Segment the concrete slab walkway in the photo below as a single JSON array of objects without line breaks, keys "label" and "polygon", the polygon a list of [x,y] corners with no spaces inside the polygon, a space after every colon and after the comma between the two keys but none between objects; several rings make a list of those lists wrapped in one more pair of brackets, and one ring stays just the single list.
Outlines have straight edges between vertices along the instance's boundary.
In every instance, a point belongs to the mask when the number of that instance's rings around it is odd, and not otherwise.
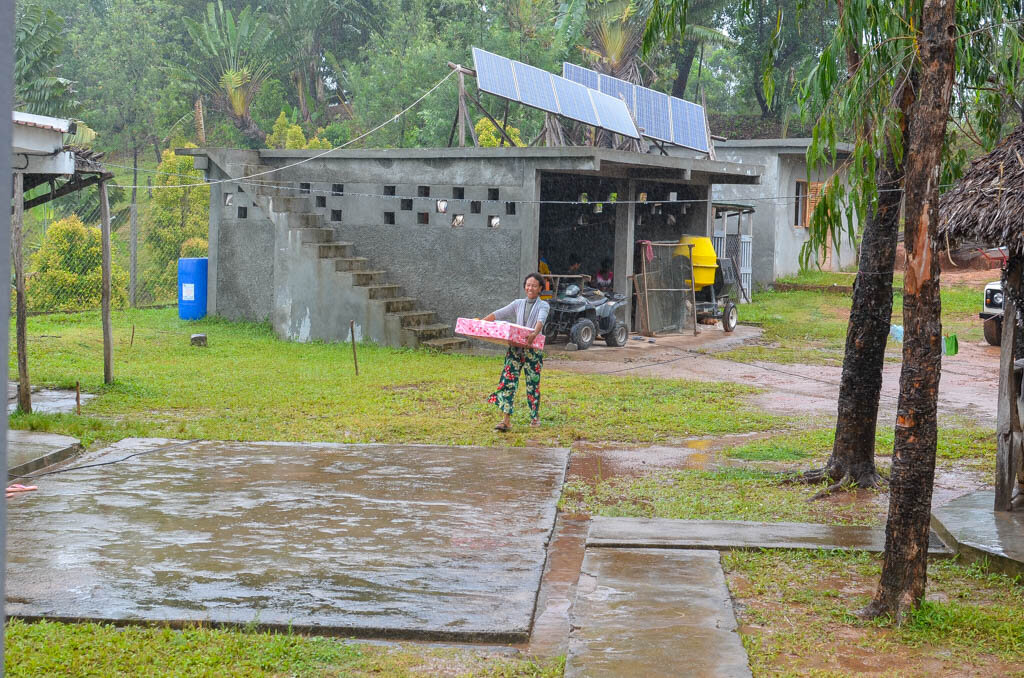
[{"label": "concrete slab walkway", "polygon": [[566,678],[634,677],[743,678],[751,676],[746,653],[736,629],[737,625],[718,552],[709,550],[633,549],[587,549],[578,586],[565,673]]},{"label": "concrete slab walkway", "polygon": [[8,466],[8,478],[14,478],[66,460],[82,450],[80,442],[72,437],[42,432],[17,430],[8,430],[7,462]]},{"label": "concrete slab walkway", "polygon": [[[747,521],[719,521],[593,517],[586,547],[710,549],[723,550],[748,548],[850,550],[884,552],[885,535],[883,527],[847,526],[833,526],[799,523],[771,523]],[[932,531],[928,554],[935,556],[952,555],[952,551]]]},{"label": "concrete slab walkway", "polygon": [[961,556],[970,561],[986,559],[991,567],[1010,575],[1024,575],[1024,512],[1010,512],[994,511],[994,490],[981,490],[961,497],[932,510],[932,526]]},{"label": "concrete slab walkway", "polygon": [[568,455],[566,449],[207,442],[128,439],[104,450],[84,455],[76,464],[107,464],[38,479],[39,491],[9,500],[7,611],[9,615],[49,619],[257,624],[314,633],[492,642],[527,641]]}]

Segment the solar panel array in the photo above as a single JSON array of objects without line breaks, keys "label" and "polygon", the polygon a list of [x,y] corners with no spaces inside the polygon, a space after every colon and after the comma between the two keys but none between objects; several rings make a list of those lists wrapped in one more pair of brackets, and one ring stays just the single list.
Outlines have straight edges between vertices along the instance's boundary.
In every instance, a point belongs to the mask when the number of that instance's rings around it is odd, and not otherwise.
[{"label": "solar panel array", "polygon": [[632,120],[626,104],[622,101],[598,90],[525,64],[474,47],[472,51],[478,86],[480,90],[548,112],[563,116],[625,136],[639,140],[640,134]]},{"label": "solar panel array", "polygon": [[563,76],[567,79],[608,95],[620,97],[625,101],[643,136],[704,152],[709,152],[704,108],[699,105],[569,63],[563,63]]}]

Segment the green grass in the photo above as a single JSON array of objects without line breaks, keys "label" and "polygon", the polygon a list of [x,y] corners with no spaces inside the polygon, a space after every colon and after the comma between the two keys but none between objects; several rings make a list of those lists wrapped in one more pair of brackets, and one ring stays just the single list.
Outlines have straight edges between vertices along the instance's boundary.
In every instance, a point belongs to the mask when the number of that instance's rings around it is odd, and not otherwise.
[{"label": "green grass", "polygon": [[[30,317],[29,322],[29,366],[32,385],[71,388],[79,380],[84,391],[99,395],[83,407],[82,415],[12,415],[11,427],[77,435],[87,444],[135,436],[216,439],[509,445],[566,445],[576,440],[655,442],[700,435],[769,430],[784,420],[743,404],[742,397],[756,390],[748,386],[620,376],[581,375],[551,370],[544,374],[541,429],[528,429],[524,393],[519,394],[513,432],[504,436],[492,430],[499,411],[484,400],[496,386],[502,355],[477,356],[442,354],[359,345],[359,376],[355,375],[350,344],[298,343],[279,341],[266,325],[210,319],[189,323],[176,319],[176,308],[114,313],[114,384],[102,384],[102,337],[98,313]],[[208,348],[190,347],[190,333],[207,333]],[[16,362],[12,351],[9,372],[16,376]]]},{"label": "green grass", "polygon": [[787,675],[860,676],[863,656],[872,656],[872,675],[985,675],[1020,675],[1024,661],[1024,590],[1017,579],[985,572],[983,567],[963,565],[954,560],[933,560],[929,565],[927,600],[899,626],[887,620],[863,620],[856,614],[869,602],[880,575],[881,555],[837,552],[733,551],[722,556],[733,595],[739,605],[739,621],[754,676]]},{"label": "green grass", "polygon": [[[753,303],[740,308],[741,322],[755,324],[763,328],[763,336],[757,344],[742,346],[715,356],[744,362],[761,361],[788,364],[800,363],[840,366],[843,358],[851,301],[851,296],[817,291],[761,291],[754,294]],[[982,328],[977,314],[981,307],[983,284],[962,285],[941,289],[943,335],[956,334],[961,342],[973,342],[982,340]],[[853,284],[853,275],[821,272],[809,272],[781,281],[805,284]],[[902,294],[896,282],[892,318],[892,324],[902,324]],[[887,359],[899,361],[902,345],[890,340],[887,347]]]},{"label": "green grass", "polygon": [[6,626],[5,664],[8,677],[87,676],[229,676],[244,678],[291,676],[299,677],[418,676],[454,675],[517,678],[556,678],[564,673],[564,657],[543,662],[469,651],[410,645],[383,646],[359,644],[342,640],[241,630],[228,630],[192,627],[180,631],[156,627],[117,627],[99,624],[28,623],[12,619]]},{"label": "green grass", "polygon": [[606,516],[715,520],[741,520],[771,522],[803,522],[825,524],[878,525],[884,518],[885,508],[864,502],[835,505],[830,503],[807,501],[823,487],[811,485],[781,484],[776,473],[756,469],[725,468],[716,470],[659,472],[641,477],[617,477],[588,481],[573,479],[565,484],[560,509],[570,513]]},{"label": "green grass", "polygon": [[[734,446],[726,450],[726,457],[747,461],[795,462],[810,459],[824,460],[831,452],[835,437],[834,428],[819,428],[778,434]],[[996,441],[991,429],[974,426],[940,426],[936,454],[937,463],[940,467],[958,463],[965,463],[972,469],[982,471],[994,471]],[[891,457],[894,445],[894,430],[890,428],[876,430],[875,455],[883,457]]]}]

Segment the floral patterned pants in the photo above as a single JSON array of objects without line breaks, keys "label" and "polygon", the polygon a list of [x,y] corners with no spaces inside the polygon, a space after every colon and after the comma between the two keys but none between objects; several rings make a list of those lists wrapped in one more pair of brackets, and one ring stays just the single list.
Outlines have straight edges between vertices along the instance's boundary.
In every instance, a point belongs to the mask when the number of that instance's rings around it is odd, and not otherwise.
[{"label": "floral patterned pants", "polygon": [[510,347],[506,355],[497,391],[489,396],[488,402],[497,405],[504,413],[511,415],[514,410],[513,400],[518,386],[520,371],[525,371],[527,390],[527,399],[533,419],[537,419],[539,415],[541,370],[543,363],[543,353],[539,350],[516,347]]}]

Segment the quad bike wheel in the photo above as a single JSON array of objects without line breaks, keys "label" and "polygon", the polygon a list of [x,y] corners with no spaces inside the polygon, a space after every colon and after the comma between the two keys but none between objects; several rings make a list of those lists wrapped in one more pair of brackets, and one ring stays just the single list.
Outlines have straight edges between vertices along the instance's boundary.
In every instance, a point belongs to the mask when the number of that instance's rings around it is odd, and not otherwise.
[{"label": "quad bike wheel", "polygon": [[545,324],[542,331],[546,344],[552,343],[556,338],[558,334],[557,327],[553,324]]},{"label": "quad bike wheel", "polygon": [[608,346],[615,347],[621,347],[626,345],[628,338],[628,329],[624,322],[617,322],[609,332],[604,337]]},{"label": "quad bike wheel", "polygon": [[737,324],[738,316],[737,307],[731,302],[727,302],[724,307],[722,319],[723,328],[725,332],[732,332]]},{"label": "quad bike wheel", "polygon": [[588,348],[593,344],[596,334],[596,329],[594,323],[586,317],[577,321],[570,329],[570,338],[580,351]]},{"label": "quad bike wheel", "polygon": [[983,328],[984,338],[989,345],[996,346],[1001,346],[1002,322],[1002,317],[994,316],[984,321]]}]

